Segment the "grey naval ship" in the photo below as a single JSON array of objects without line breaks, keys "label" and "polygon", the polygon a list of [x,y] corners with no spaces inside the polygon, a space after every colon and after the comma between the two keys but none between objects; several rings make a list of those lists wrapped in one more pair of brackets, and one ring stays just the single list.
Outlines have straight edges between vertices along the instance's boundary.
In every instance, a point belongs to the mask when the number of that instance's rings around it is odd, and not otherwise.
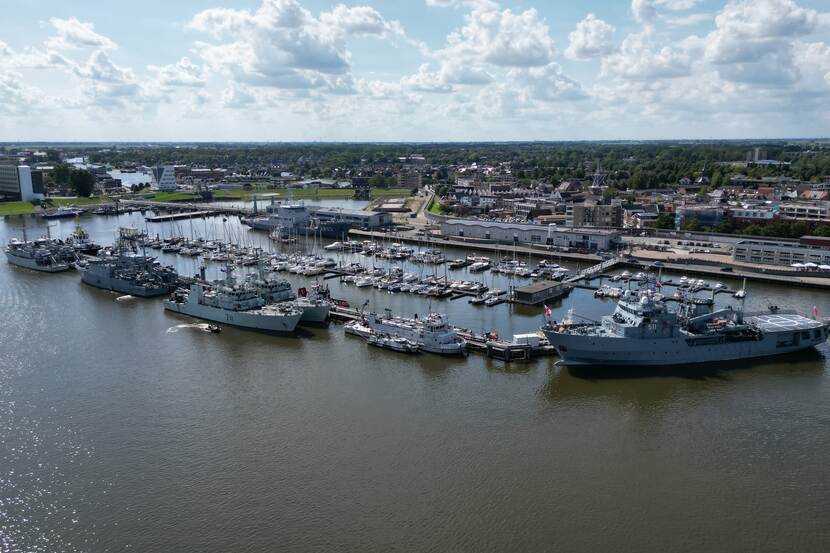
[{"label": "grey naval ship", "polygon": [[247,282],[238,283],[232,276],[232,267],[227,265],[225,279],[210,283],[198,280],[191,284],[189,290],[178,290],[168,299],[164,301],[165,309],[198,318],[245,328],[274,333],[289,333],[295,330],[303,314],[301,309],[289,304],[266,305],[266,301],[256,287]]},{"label": "grey naval ship", "polygon": [[14,239],[8,243],[5,252],[8,262],[14,265],[38,271],[52,273],[66,271],[70,269],[75,258],[74,250],[51,239],[42,238],[34,241],[21,241]]},{"label": "grey naval ship", "polygon": [[172,267],[162,265],[156,259],[137,252],[134,239],[135,229],[121,228],[115,248],[101,249],[96,257],[81,260],[76,263],[76,267],[84,283],[100,288],[140,297],[151,297],[169,294],[175,290],[179,282],[179,276]]},{"label": "grey naval ship", "polygon": [[301,323],[320,324],[327,324],[331,305],[329,301],[317,294],[313,297],[307,296],[305,288],[299,288],[300,298],[295,294],[289,282],[283,279],[269,278],[260,267],[257,273],[250,275],[249,282],[269,304],[281,304],[290,305],[302,310]]},{"label": "grey naval ship", "polygon": [[729,307],[714,310],[711,302],[696,302],[689,298],[682,298],[676,311],[668,309],[666,299],[653,286],[639,291],[627,290],[619,300],[612,315],[602,317],[601,322],[575,322],[572,309],[564,322],[548,321],[542,330],[561,357],[560,363],[567,366],[660,366],[728,361],[770,356],[803,350],[825,342],[828,337],[828,321],[814,319],[772,307],[766,312],[748,313]]},{"label": "grey naval ship", "polygon": [[38,271],[52,273],[66,271],[72,268],[73,264],[77,258],[76,252],[74,248],[60,240],[52,239],[47,225],[47,237],[41,238],[31,241],[27,240],[25,224],[22,229],[23,235],[23,240],[12,239],[7,245],[5,249],[7,260],[10,264]]},{"label": "grey naval ship", "polygon": [[276,238],[287,238],[304,234],[340,238],[348,234],[349,230],[356,224],[352,221],[344,220],[341,212],[331,212],[323,208],[306,206],[303,202],[294,202],[290,200],[286,203],[278,203],[273,201],[265,209],[265,215],[242,219],[242,223],[256,230],[267,230]]}]

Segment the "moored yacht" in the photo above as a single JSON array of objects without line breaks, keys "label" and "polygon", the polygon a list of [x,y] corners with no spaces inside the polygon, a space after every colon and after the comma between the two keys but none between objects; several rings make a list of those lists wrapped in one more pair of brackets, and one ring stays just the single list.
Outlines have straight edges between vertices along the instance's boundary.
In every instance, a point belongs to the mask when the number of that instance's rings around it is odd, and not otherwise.
[{"label": "moored yacht", "polygon": [[391,312],[388,308],[383,316],[373,313],[367,314],[364,319],[365,325],[373,332],[377,334],[385,334],[405,338],[418,344],[423,351],[446,355],[464,355],[467,342],[458,336],[454,329],[449,325],[445,316],[437,313],[431,313],[424,318],[405,318],[392,316]]}]

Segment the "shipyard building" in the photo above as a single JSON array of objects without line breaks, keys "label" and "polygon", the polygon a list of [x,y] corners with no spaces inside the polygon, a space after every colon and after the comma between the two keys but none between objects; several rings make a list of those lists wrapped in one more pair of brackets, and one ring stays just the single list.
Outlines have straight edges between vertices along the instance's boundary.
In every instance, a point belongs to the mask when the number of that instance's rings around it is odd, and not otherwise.
[{"label": "shipyard building", "polygon": [[601,251],[614,249],[619,239],[619,232],[612,229],[582,228],[571,228],[552,225],[518,224],[460,219],[446,219],[440,224],[443,236],[484,240],[507,244],[535,244],[566,248],[572,248]]},{"label": "shipyard building", "polygon": [[815,264],[830,265],[830,238],[806,236],[797,241],[749,239],[737,241],[732,252],[734,261],[757,264],[790,266],[794,264],[814,263]]}]

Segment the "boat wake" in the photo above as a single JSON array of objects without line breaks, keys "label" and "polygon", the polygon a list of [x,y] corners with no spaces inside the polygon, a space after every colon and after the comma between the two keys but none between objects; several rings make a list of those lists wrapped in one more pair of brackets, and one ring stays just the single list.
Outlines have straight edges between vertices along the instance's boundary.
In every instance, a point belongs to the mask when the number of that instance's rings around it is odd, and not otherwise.
[{"label": "boat wake", "polygon": [[209,324],[205,323],[192,323],[190,324],[182,324],[171,327],[167,329],[166,333],[177,333],[180,329],[189,328],[203,331],[204,332],[211,332]]}]

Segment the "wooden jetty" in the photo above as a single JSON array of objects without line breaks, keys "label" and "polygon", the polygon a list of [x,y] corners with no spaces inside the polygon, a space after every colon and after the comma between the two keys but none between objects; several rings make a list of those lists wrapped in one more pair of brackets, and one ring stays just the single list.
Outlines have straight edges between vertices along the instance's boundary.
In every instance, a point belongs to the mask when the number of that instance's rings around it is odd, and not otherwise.
[{"label": "wooden jetty", "polygon": [[152,216],[145,216],[145,221],[155,223],[186,219],[217,216],[218,214],[212,211],[188,211]]}]

